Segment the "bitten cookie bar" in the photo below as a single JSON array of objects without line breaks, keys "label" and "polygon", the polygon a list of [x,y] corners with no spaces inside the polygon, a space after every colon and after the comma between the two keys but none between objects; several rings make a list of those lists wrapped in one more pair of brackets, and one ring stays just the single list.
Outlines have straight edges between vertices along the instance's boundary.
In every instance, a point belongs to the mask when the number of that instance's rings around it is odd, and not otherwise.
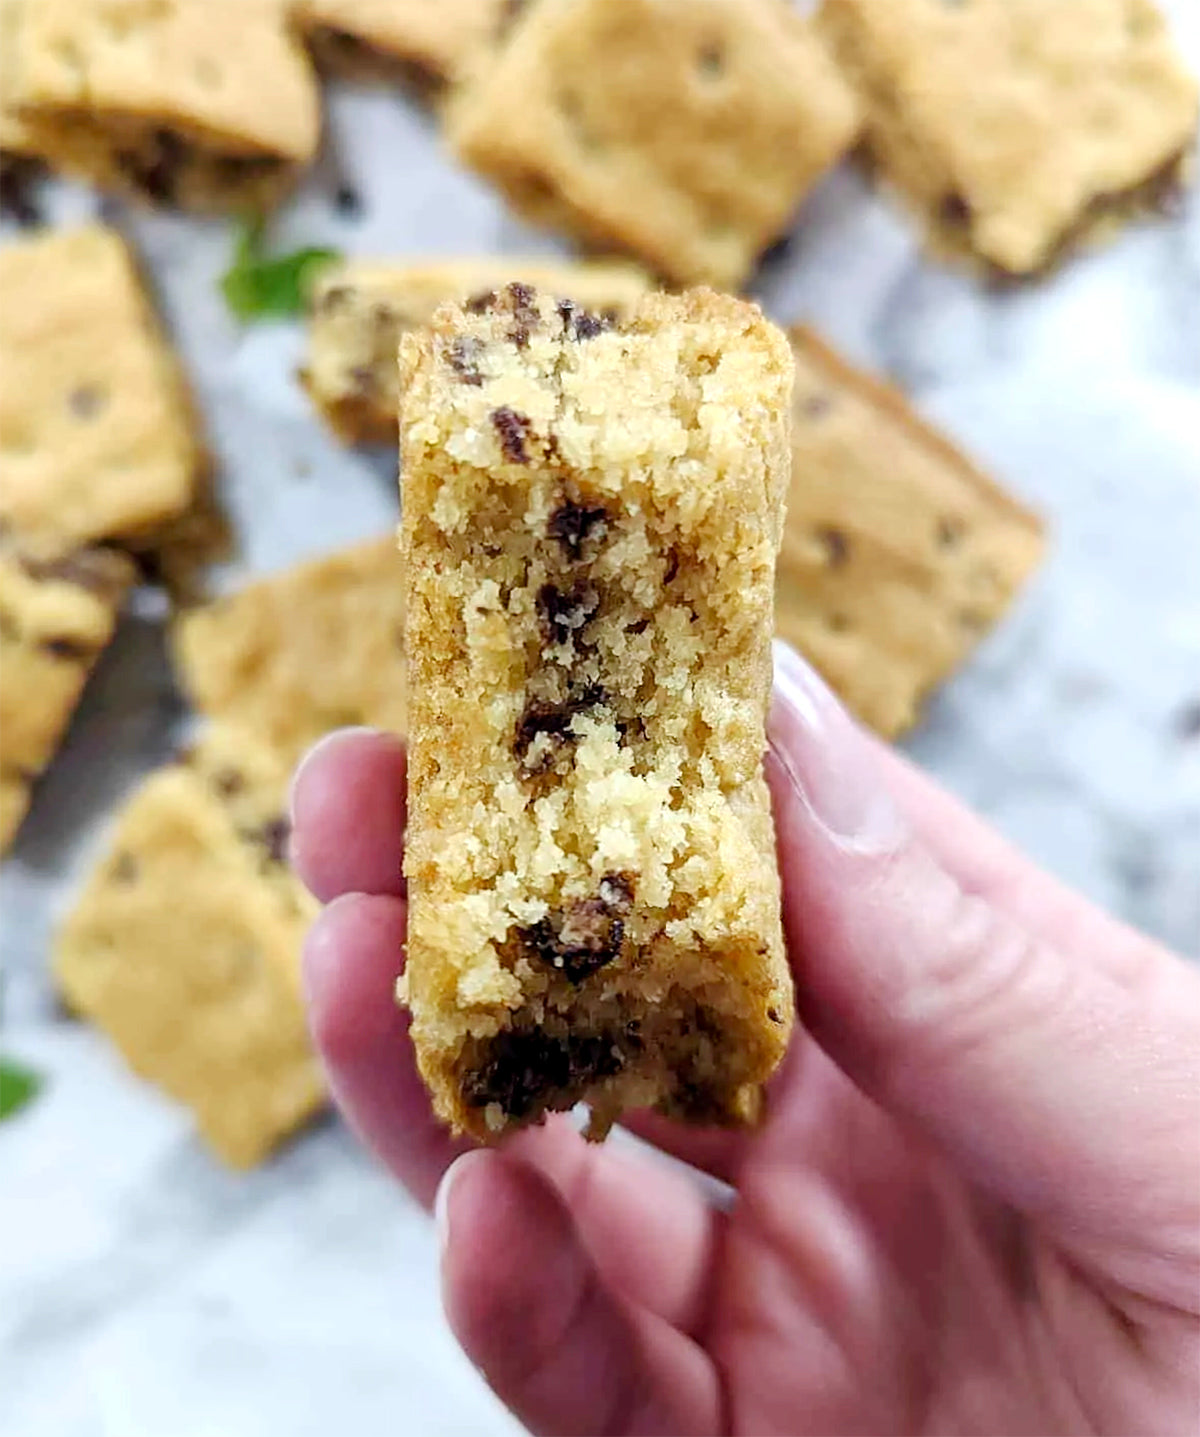
[{"label": "bitten cookie bar", "polygon": [[763,772],[772,592],[787,476],[787,408],[793,369],[785,340],[753,306],[707,292],[646,298],[630,320],[617,325],[513,283],[489,301],[438,310],[431,328],[403,340],[402,462],[410,685],[407,992],[419,1065],[442,1119],[484,1138],[586,1100],[599,1138],[623,1109],[653,1105],[678,1118],[711,1123],[751,1122],[790,1033],[794,1001],[782,946],[773,826]]},{"label": "bitten cookie bar", "polygon": [[97,225],[70,231],[57,231],[0,249],[0,520],[65,551],[98,539],[117,539],[149,548],[163,528],[186,512],[196,496],[202,464],[193,428],[193,414],[179,369],[159,330],[125,244],[115,232]]},{"label": "bitten cookie bar", "polygon": [[92,549],[48,560],[22,550],[10,539],[0,540],[0,854],[8,849],[27,810],[33,784],[49,764],[59,746],[95,661],[112,637],[121,604],[135,574],[128,558],[110,550]]},{"label": "bitten cookie bar", "polygon": [[224,1161],[235,1167],[253,1166],[320,1107],[325,1095],[317,1061],[310,1048],[300,988],[301,939],[317,908],[287,868],[286,771],[241,734],[217,730],[187,760],[153,774],[133,796],[117,821],[110,847],[58,937],[54,958],[56,979],[68,1004],[107,1033],[135,1071],[192,1109],[203,1137]]},{"label": "bitten cookie bar", "polygon": [[65,172],[118,191],[202,211],[261,209],[277,202],[301,168],[315,156],[319,131],[319,90],[308,56],[288,25],[286,0],[16,0],[11,90],[4,101],[21,128],[23,145]]},{"label": "bitten cookie bar", "polygon": [[396,678],[405,640],[402,566],[394,535],[390,535],[281,572],[187,614],[178,622],[174,636],[175,659],[182,685],[197,708],[210,717],[238,724],[294,764],[310,744],[340,726],[366,725],[403,733],[406,721],[406,689]]},{"label": "bitten cookie bar", "polygon": [[777,583],[776,631],[804,653],[860,719],[890,738],[914,724],[924,695],[954,670],[1005,612],[1042,557],[1044,542],[1039,519],[982,473],[961,451],[917,416],[899,392],[850,367],[812,333],[799,327],[791,332],[796,364],[792,433],[793,469]]},{"label": "bitten cookie bar", "polygon": [[1179,180],[1183,156],[1193,142],[1197,116],[1197,84],[1185,71],[1152,0],[976,0],[965,5],[930,0],[826,0],[820,20],[850,75],[855,76],[867,107],[869,144],[885,177],[922,213],[932,238],[942,247],[971,250],[1001,270],[1023,275],[1043,268],[1099,216],[1150,201]]},{"label": "bitten cookie bar", "polygon": [[497,34],[508,0],[298,0],[295,13],[319,60],[338,70],[372,70],[397,64],[415,69],[421,77],[438,84],[457,78],[470,54]]},{"label": "bitten cookie bar", "polygon": [[472,76],[447,116],[450,138],[461,159],[495,182],[519,211],[536,222],[564,229],[594,248],[632,252],[669,280],[737,289],[759,256],[783,231],[806,192],[852,143],[860,121],[856,100],[805,21],[777,0],[535,0],[515,21],[494,59]]},{"label": "bitten cookie bar", "polygon": [[307,362],[302,378],[313,400],[333,430],[348,442],[395,442],[397,426],[398,388],[396,357],[401,336],[406,330],[428,323],[438,305],[493,290],[515,279],[556,295],[569,296],[588,309],[610,317],[625,316],[650,285],[649,277],[634,265],[613,262],[555,263],[541,259],[487,257],[461,260],[438,260],[410,264],[352,261],[323,270],[314,291],[310,319]]}]

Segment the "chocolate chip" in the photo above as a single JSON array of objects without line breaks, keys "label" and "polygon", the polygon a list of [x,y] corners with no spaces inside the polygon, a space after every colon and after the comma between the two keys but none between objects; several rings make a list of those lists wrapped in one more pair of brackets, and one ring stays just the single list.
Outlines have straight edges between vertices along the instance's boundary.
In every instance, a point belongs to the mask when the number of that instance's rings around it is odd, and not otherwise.
[{"label": "chocolate chip", "polygon": [[633,904],[633,882],[626,874],[610,873],[601,880],[597,897],[575,901],[558,919],[546,918],[520,932],[523,942],[544,964],[562,972],[572,983],[580,983],[619,956],[624,939],[624,920]]},{"label": "chocolate chip", "polygon": [[490,311],[494,308],[498,300],[498,296],[496,290],[484,290],[467,299],[464,306],[470,314],[481,315]]},{"label": "chocolate chip", "polygon": [[724,55],[720,46],[715,43],[710,43],[702,48],[696,57],[697,68],[701,75],[710,80],[715,79],[721,75],[724,69]]},{"label": "chocolate chip", "polygon": [[82,420],[88,420],[94,417],[106,404],[106,396],[103,391],[93,386],[81,386],[71,391],[68,397],[68,405],[73,415]]},{"label": "chocolate chip", "polygon": [[222,798],[232,798],[245,789],[245,778],[243,772],[231,767],[218,770],[213,776],[212,783],[215,790]]},{"label": "chocolate chip", "polygon": [[117,154],[117,163],[130,179],[152,200],[162,203],[169,203],[175,195],[178,169],[187,156],[190,148],[177,134],[165,128],[156,129],[150,138],[148,151],[122,151]]},{"label": "chocolate chip", "polygon": [[530,419],[507,406],[502,406],[492,411],[491,420],[498,434],[503,452],[506,458],[515,463],[528,464],[531,460],[526,448],[526,440],[532,428]]},{"label": "chocolate chip", "polygon": [[548,536],[559,541],[572,560],[578,560],[581,556],[584,544],[599,530],[598,537],[603,538],[609,516],[607,510],[600,506],[584,506],[572,500],[565,500],[550,516],[548,523]]},{"label": "chocolate chip", "polygon": [[962,538],[965,527],[961,519],[950,517],[941,517],[937,525],[937,541],[940,548],[947,549],[955,547]]},{"label": "chocolate chip", "polygon": [[348,218],[357,218],[361,213],[363,208],[361,195],[352,185],[344,183],[337,187],[334,197],[334,205],[339,214]]},{"label": "chocolate chip", "polygon": [[496,38],[499,40],[504,38],[528,5],[529,0],[504,0],[496,25]]},{"label": "chocolate chip", "polygon": [[495,1103],[510,1117],[519,1120],[531,1115],[542,1101],[551,1101],[620,1073],[627,1062],[613,1035],[577,1033],[562,1037],[535,1030],[503,1030],[487,1043],[484,1062],[464,1079],[464,1096],[468,1106],[480,1108]]},{"label": "chocolate chip", "polygon": [[536,603],[543,633],[549,643],[562,644],[579,633],[599,607],[599,594],[592,584],[580,583],[565,592],[549,582],[539,590]]},{"label": "chocolate chip", "polygon": [[447,362],[465,384],[479,386],[483,384],[484,377],[478,364],[486,346],[478,336],[461,335],[454,338],[447,353]]},{"label": "chocolate chip", "polygon": [[320,300],[320,309],[326,313],[333,313],[349,305],[354,296],[354,290],[348,285],[334,285],[325,291]]},{"label": "chocolate chip", "polygon": [[40,650],[58,660],[69,662],[84,662],[91,658],[95,651],[93,647],[76,639],[68,637],[58,637],[44,640],[39,645]]},{"label": "chocolate chip", "polygon": [[847,537],[841,530],[831,527],[817,529],[816,535],[826,552],[828,564],[832,568],[838,568],[844,565],[849,555],[849,542]]},{"label": "chocolate chip", "polygon": [[378,393],[379,388],[378,377],[374,368],[369,365],[356,365],[349,368],[348,375],[356,392],[362,396],[366,396]]},{"label": "chocolate chip", "polygon": [[[599,684],[590,684],[579,693],[560,703],[532,700],[528,702],[517,724],[514,739],[514,751],[529,777],[545,772],[551,766],[558,751],[576,740],[570,726],[576,715],[607,706],[610,697]],[[545,739],[532,763],[528,762],[529,753],[539,738]]]},{"label": "chocolate chip", "polygon": [[248,840],[264,848],[270,861],[281,864],[286,861],[288,842],[290,835],[290,824],[286,817],[281,816],[263,824],[260,828],[250,831],[245,835]]},{"label": "chocolate chip", "polygon": [[608,873],[601,880],[599,887],[600,898],[613,912],[626,913],[631,907],[634,899],[635,887],[633,877],[623,873]]},{"label": "chocolate chip", "polygon": [[123,883],[131,883],[138,877],[139,865],[132,855],[126,851],[121,851],[116,857],[111,869],[110,876],[114,882]]},{"label": "chocolate chip", "polygon": [[956,191],[952,191],[943,196],[939,206],[939,214],[943,224],[953,227],[963,227],[973,219],[971,206],[962,194]]},{"label": "chocolate chip", "polygon": [[515,280],[507,286],[507,293],[511,302],[514,323],[508,334],[508,339],[519,348],[527,346],[530,336],[539,327],[540,315],[536,306],[536,291],[532,286]]},{"label": "chocolate chip", "polygon": [[564,335],[580,342],[592,339],[611,327],[612,321],[589,311],[569,300],[562,300],[558,306],[558,313],[563,323]]}]

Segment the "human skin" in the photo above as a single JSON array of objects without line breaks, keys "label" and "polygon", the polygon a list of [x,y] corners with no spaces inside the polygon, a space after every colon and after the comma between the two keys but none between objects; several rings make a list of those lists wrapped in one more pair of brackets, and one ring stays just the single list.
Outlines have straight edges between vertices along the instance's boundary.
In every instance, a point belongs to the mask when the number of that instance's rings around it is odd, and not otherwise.
[{"label": "human skin", "polygon": [[406,912],[401,870],[405,775],[402,745],[361,729],[331,736],[304,762],[293,786],[293,861],[325,909],[306,946],[311,1024],[339,1106],[363,1139],[419,1201],[437,1204],[445,1309],[460,1343],[497,1393],[536,1434],[799,1435],[804,1434],[1193,1434],[1200,1429],[1200,974],[1182,959],[1109,918],[1031,864],[909,763],[858,729],[802,660],[778,644],[768,763],[777,825],[787,935],[802,1025],[770,1089],[767,1122],[751,1134],[686,1129],[644,1114],[629,1123],[643,1139],[730,1184],[734,1200],[716,1204],[688,1172],[626,1144],[587,1145],[563,1117],[487,1151],[449,1137],[432,1116],[392,988],[403,965]]}]

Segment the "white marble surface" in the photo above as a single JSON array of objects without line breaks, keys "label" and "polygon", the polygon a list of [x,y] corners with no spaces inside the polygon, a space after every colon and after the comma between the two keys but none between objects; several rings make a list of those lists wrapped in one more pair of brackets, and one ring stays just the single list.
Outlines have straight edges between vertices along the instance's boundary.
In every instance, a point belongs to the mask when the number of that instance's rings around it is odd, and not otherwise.
[{"label": "white marble surface", "polygon": [[[185,720],[164,665],[153,602],[126,624],[0,884],[5,1017],[0,1046],[48,1074],[44,1096],[0,1133],[0,1437],[428,1437],[514,1431],[455,1348],[440,1318],[430,1224],[330,1121],[255,1175],[232,1177],[212,1164],[175,1108],[128,1075],[101,1039],[57,1014],[46,972],[47,935],[115,800],[147,765],[171,749]],[[998,294],[920,260],[905,220],[848,172],[838,172],[808,205],[789,251],[763,278],[762,294],[777,317],[809,319],[856,359],[893,375],[1003,479],[1045,509],[1055,530],[1051,562],[1011,619],[936,701],[909,750],[1043,862],[1111,909],[1195,957],[1200,955],[1200,201],[1073,264],[1048,284]],[[390,456],[343,453],[322,435],[291,377],[300,342],[292,325],[238,330],[215,296],[230,242],[225,228],[161,216],[125,221],[147,254],[198,385],[243,549],[229,580],[384,528],[395,516]],[[328,241],[362,253],[518,251],[531,243],[482,186],[443,163],[429,119],[396,96],[340,92],[333,107],[333,138],[365,202],[361,220],[340,219],[331,208],[332,164],[281,220],[280,240]],[[1200,15],[1191,0],[1177,0],[1181,38],[1200,67]],[[88,211],[88,197],[64,192],[55,202],[63,215]]]}]

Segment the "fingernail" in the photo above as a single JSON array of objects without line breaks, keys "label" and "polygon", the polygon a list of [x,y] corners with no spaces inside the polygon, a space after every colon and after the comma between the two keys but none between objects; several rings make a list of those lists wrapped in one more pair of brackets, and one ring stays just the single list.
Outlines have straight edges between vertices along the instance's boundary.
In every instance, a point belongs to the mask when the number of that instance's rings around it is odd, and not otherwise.
[{"label": "fingernail", "polygon": [[882,771],[866,737],[812,667],[784,641],[774,641],[774,699],[768,725],[772,749],[793,782],[797,794],[813,822],[840,848],[863,853],[885,853],[900,847],[910,832],[887,788]]},{"label": "fingernail", "polygon": [[459,1155],[445,1170],[439,1182],[435,1196],[433,1213],[440,1257],[444,1259],[450,1243],[450,1225],[449,1204],[451,1188],[461,1175],[464,1165],[487,1154],[477,1151],[469,1151]]},{"label": "fingernail", "polygon": [[313,761],[324,755],[329,748],[334,747],[349,738],[374,734],[378,731],[367,726],[337,728],[320,739],[306,752],[293,772],[289,788],[288,805],[290,820],[294,824],[296,820],[295,798],[303,778]]}]

